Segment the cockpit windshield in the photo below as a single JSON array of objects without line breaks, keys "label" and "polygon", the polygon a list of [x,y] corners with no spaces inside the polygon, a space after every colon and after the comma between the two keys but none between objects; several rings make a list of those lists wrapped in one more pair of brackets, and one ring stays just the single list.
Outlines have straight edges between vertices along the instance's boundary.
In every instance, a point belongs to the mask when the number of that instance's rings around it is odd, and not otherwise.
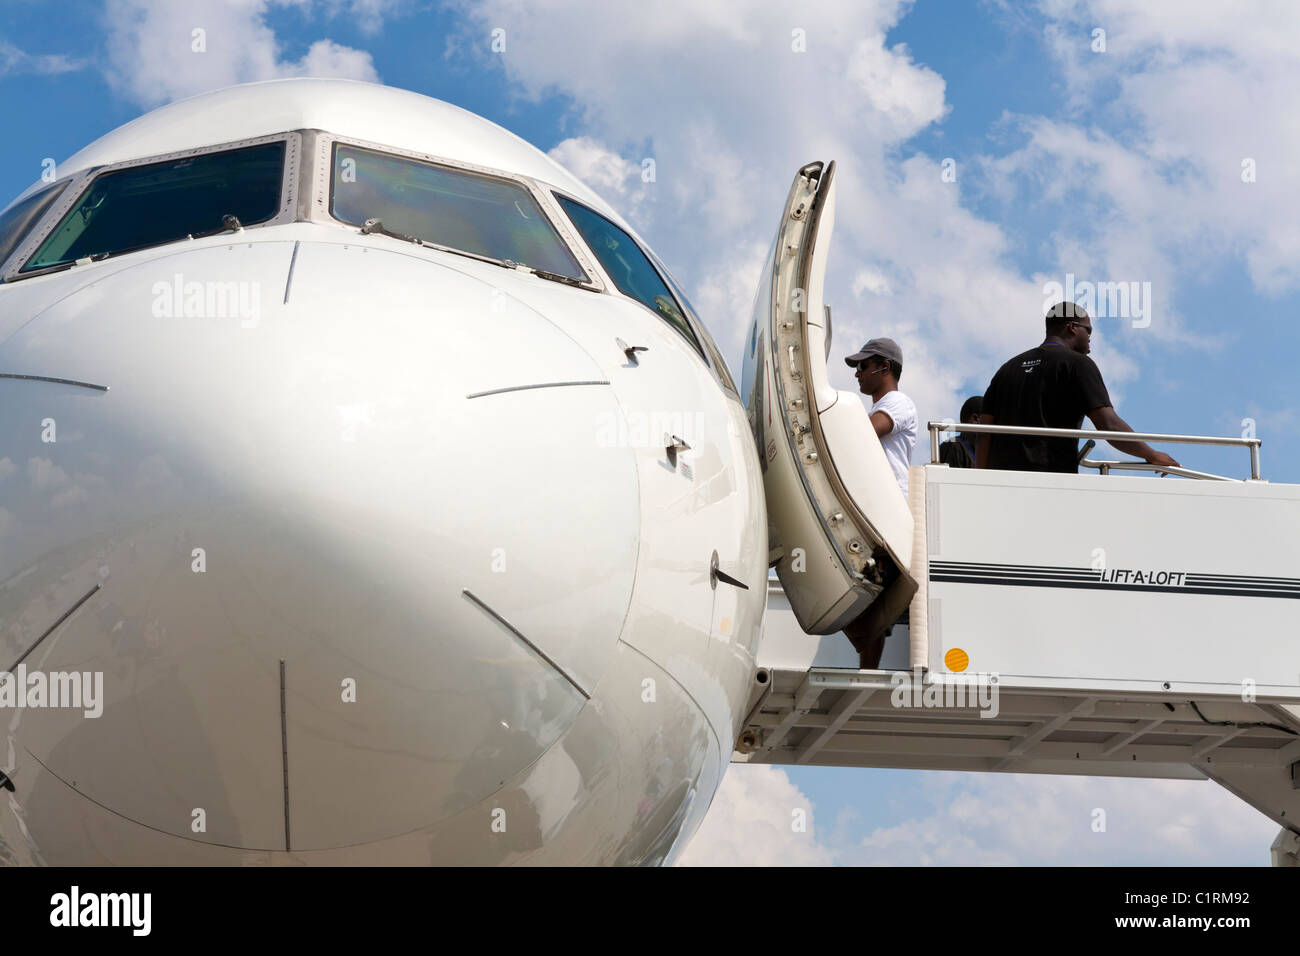
[{"label": "cockpit windshield", "polygon": [[124,252],[195,236],[214,234],[237,223],[246,226],[275,218],[280,204],[286,143],[281,141],[108,171],[98,175],[21,271],[28,272],[68,264],[80,259]]},{"label": "cockpit windshield", "polygon": [[702,354],[702,350],[690,324],[678,306],[670,290],[653,265],[631,236],[605,217],[568,197],[557,194],[557,199],[612,280],[621,292],[645,305],[668,322]]},{"label": "cockpit windshield", "polygon": [[0,263],[7,259],[23,240],[36,222],[41,219],[66,186],[65,182],[47,186],[16,203],[0,214]]},{"label": "cockpit windshield", "polygon": [[507,260],[567,278],[586,280],[585,273],[526,188],[508,180],[345,144],[335,143],[330,211],[338,220],[360,226],[377,219],[386,232],[497,260]]}]

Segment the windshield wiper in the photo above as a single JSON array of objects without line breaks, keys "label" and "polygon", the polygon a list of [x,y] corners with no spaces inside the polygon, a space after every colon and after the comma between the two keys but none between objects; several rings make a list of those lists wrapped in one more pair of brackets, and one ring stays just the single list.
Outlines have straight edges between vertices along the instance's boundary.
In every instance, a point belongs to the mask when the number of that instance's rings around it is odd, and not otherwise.
[{"label": "windshield wiper", "polygon": [[526,264],[507,259],[503,259],[454,248],[393,231],[384,226],[381,218],[368,218],[359,229],[361,233],[367,235],[377,234],[383,235],[419,246],[463,256],[509,269],[527,271],[541,278],[580,288],[586,288],[581,280],[568,276],[530,267]]},{"label": "windshield wiper", "polygon": [[586,288],[582,280],[573,277],[555,273],[539,269],[530,268],[531,273],[541,278],[575,287]]},{"label": "windshield wiper", "polygon": [[[226,214],[221,217],[221,226],[207,231],[186,234],[185,239],[190,240],[215,236],[227,232],[239,233],[245,229],[237,215]],[[170,242],[179,240],[166,240]]]},{"label": "windshield wiper", "polygon": [[105,260],[114,254],[110,252],[102,252],[89,255],[35,270],[30,273],[18,275],[14,278],[26,278],[32,275],[40,275],[69,270],[75,267]]},{"label": "windshield wiper", "polygon": [[378,234],[385,235],[407,241],[415,241],[414,237],[394,232],[387,229],[379,218],[368,218],[360,228],[360,232],[365,235],[374,234]]},{"label": "windshield wiper", "polygon": [[360,232],[367,235],[376,234],[382,235],[422,247],[463,256],[509,269],[517,268],[519,264],[514,262],[450,247],[424,240],[418,237],[400,233],[387,229],[379,218],[369,218],[360,228]]},{"label": "windshield wiper", "polygon": [[111,257],[181,241],[191,241],[195,239],[211,237],[228,231],[237,233],[245,230],[237,215],[227,214],[222,217],[222,224],[219,228],[199,233],[188,233],[182,238],[169,239],[141,246],[135,246],[98,253],[94,253],[50,266],[36,269],[17,275],[15,279],[63,271],[78,266],[102,261]]}]

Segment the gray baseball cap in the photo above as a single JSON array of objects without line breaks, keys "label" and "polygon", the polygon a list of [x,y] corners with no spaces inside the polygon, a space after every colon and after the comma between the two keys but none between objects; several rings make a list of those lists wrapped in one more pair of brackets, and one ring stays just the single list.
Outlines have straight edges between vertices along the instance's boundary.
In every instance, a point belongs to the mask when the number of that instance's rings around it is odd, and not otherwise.
[{"label": "gray baseball cap", "polygon": [[847,366],[854,367],[863,359],[873,356],[878,356],[903,366],[902,350],[894,340],[882,337],[870,340],[858,352],[845,358]]}]

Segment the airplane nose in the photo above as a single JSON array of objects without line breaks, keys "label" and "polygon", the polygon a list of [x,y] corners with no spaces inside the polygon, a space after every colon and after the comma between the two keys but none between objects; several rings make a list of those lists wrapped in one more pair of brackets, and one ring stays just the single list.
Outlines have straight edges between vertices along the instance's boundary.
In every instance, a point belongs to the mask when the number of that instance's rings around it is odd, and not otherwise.
[{"label": "airplane nose", "polygon": [[613,653],[631,596],[640,520],[634,453],[599,437],[619,433],[620,409],[598,365],[569,336],[509,294],[508,281],[539,281],[503,271],[500,285],[403,253],[340,244],[276,241],[194,249],[120,269],[69,295],[0,344],[0,372],[35,376],[0,382],[0,667],[103,675],[101,717],[70,707],[16,711],[7,732],[65,786],[127,819],[176,836],[230,847],[304,851],[373,842],[423,828],[485,799],[557,742],[584,705]]}]

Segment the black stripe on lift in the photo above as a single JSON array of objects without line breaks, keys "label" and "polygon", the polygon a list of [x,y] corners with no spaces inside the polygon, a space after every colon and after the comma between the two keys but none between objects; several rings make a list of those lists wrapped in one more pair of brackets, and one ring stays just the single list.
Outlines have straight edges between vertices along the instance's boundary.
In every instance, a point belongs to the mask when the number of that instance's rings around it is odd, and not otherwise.
[{"label": "black stripe on lift", "polygon": [[1213,576],[1182,572],[1189,584],[1180,585],[1133,584],[1100,580],[1101,570],[1038,568],[1031,566],[994,565],[953,562],[933,562],[929,580],[937,582],[972,583],[1009,586],[1046,587],[1164,593],[1183,593],[1231,596],[1284,598],[1300,599],[1300,580],[1280,578],[1273,579],[1222,575]]}]

